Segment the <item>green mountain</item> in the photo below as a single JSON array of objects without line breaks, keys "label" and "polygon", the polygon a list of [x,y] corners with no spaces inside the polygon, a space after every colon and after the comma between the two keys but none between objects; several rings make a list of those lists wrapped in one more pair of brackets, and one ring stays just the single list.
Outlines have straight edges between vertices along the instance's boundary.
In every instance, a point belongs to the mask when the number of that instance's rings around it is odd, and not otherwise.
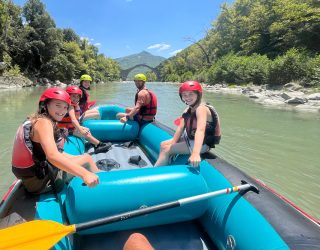
[{"label": "green mountain", "polygon": [[[113,59],[118,62],[122,70],[123,69],[127,69],[139,64],[145,64],[153,68],[157,66],[166,59],[166,58],[159,56],[152,55],[151,53],[144,51],[142,51],[142,52],[119,58]],[[145,67],[137,67],[130,72],[127,78],[128,79],[132,79],[135,74],[140,73],[145,73],[150,70],[149,68]]]}]

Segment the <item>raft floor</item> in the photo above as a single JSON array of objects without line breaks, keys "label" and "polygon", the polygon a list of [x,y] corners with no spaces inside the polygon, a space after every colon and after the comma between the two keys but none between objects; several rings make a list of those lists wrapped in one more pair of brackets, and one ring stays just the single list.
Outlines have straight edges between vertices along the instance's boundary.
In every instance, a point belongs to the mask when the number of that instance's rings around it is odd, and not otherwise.
[{"label": "raft floor", "polygon": [[88,250],[108,249],[113,250],[122,250],[124,245],[131,233],[139,232],[147,237],[153,247],[157,250],[199,250],[216,249],[204,234],[201,233],[202,230],[196,221],[188,221],[190,222],[185,222],[167,225],[145,228],[138,230],[133,230],[95,235],[77,236],[75,239],[75,249]]},{"label": "raft floor", "polygon": [[[153,165],[143,151],[137,144],[138,143],[133,143],[133,145],[129,147],[124,146],[124,143],[114,143],[108,152],[104,153],[95,154],[91,154],[95,162],[99,162],[97,161],[105,159],[113,160],[120,164],[120,168],[113,168],[109,170],[111,171],[122,170],[135,169],[143,167],[153,167]],[[129,163],[129,158],[133,156],[140,156],[143,161],[145,162],[144,166],[140,166],[135,164]],[[92,147],[88,152],[93,153],[94,151]]]}]

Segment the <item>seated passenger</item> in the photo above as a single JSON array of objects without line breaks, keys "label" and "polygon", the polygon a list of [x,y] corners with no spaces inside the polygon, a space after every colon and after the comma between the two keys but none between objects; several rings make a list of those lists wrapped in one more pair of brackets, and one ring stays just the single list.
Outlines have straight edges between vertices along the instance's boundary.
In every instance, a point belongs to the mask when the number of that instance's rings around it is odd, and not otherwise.
[{"label": "seated passenger", "polygon": [[[27,191],[31,193],[40,193],[50,191],[55,183],[61,176],[62,171],[64,171],[81,178],[88,187],[93,187],[99,183],[99,178],[94,172],[99,171],[96,165],[90,155],[86,154],[78,156],[73,156],[63,152],[63,141],[61,137],[60,129],[57,127],[57,123],[65,116],[71,103],[69,95],[66,91],[60,88],[49,88],[42,93],[39,102],[39,108],[38,112],[28,118],[19,128],[16,135],[13,147],[12,162],[12,170],[16,177],[22,180],[22,182]],[[81,165],[85,165],[89,168],[87,169]]]},{"label": "seated passenger", "polygon": [[79,87],[82,91],[82,95],[80,99],[79,104],[81,111],[81,121],[83,121],[89,119],[100,119],[100,114],[98,110],[96,109],[88,109],[91,107],[92,103],[90,100],[90,96],[89,92],[92,79],[90,75],[85,74],[80,77],[80,85]]},{"label": "seated passenger", "polygon": [[[188,105],[183,114],[179,124],[172,139],[162,142],[159,157],[154,166],[161,166],[169,164],[169,159],[171,155],[180,154],[190,154],[189,161],[190,165],[194,167],[198,167],[201,161],[200,154],[206,152],[217,144],[219,144],[221,136],[220,123],[218,115],[214,108],[205,104],[201,103],[202,95],[202,87],[197,81],[187,81],[182,84],[179,89],[179,95],[182,101]],[[184,140],[180,142],[180,138],[183,134]]]},{"label": "seated passenger", "polygon": [[95,153],[107,152],[111,145],[108,142],[108,144],[100,142],[99,140],[92,136],[89,129],[80,125],[79,121],[81,112],[79,105],[79,101],[82,96],[82,91],[79,87],[75,86],[70,86],[66,88],[66,92],[70,95],[71,103],[68,112],[62,120],[58,124],[58,128],[64,128],[68,129],[68,134],[73,135],[77,137],[87,139],[91,143],[92,143],[95,149]]},{"label": "seated passenger", "polygon": [[148,123],[153,122],[155,118],[157,111],[157,98],[155,94],[151,91],[146,88],[145,83],[147,79],[144,74],[138,74],[134,76],[134,81],[137,88],[137,92],[135,96],[135,107],[126,107],[125,113],[117,113],[117,117],[121,122],[125,123],[128,119],[137,121],[142,125]]}]

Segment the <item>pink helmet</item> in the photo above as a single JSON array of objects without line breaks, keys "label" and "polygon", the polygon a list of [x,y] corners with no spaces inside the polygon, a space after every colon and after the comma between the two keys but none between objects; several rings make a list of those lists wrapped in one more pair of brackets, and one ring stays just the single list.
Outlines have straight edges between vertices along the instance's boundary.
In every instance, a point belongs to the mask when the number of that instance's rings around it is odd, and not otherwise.
[{"label": "pink helmet", "polygon": [[194,106],[201,102],[202,94],[203,90],[201,85],[196,81],[187,81],[183,83],[182,83],[179,89],[179,95],[182,101],[183,101],[182,97],[182,93],[186,91],[195,91],[197,94],[197,98],[196,102],[191,106]]},{"label": "pink helmet", "polygon": [[76,94],[80,95],[81,98],[82,96],[82,90],[77,86],[71,85],[73,86],[70,86],[66,88],[66,92],[69,94]]},{"label": "pink helmet", "polygon": [[183,92],[188,91],[195,91],[201,93],[203,92],[202,87],[197,81],[187,81],[183,83],[182,83],[179,89],[179,92],[180,96]]},{"label": "pink helmet", "polygon": [[69,105],[71,105],[71,100],[69,95],[64,89],[60,88],[50,88],[46,90],[45,90],[40,97],[39,102],[43,102],[47,100],[48,99],[53,99],[60,100],[65,102]]}]

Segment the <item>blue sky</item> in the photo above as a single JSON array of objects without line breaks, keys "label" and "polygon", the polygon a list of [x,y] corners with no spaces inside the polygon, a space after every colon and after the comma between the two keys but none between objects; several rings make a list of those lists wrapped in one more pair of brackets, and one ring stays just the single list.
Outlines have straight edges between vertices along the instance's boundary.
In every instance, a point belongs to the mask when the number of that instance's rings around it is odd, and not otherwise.
[{"label": "blue sky", "polygon": [[[211,23],[216,19],[220,12],[220,5],[225,2],[233,2],[230,0],[93,0],[89,1],[81,0],[43,0],[47,10],[59,28],[72,28],[79,36],[87,39],[99,48],[99,52],[104,54],[109,57],[114,58],[122,57],[128,55],[138,53],[144,50],[156,55],[162,56],[167,58],[173,55],[180,50],[188,47],[191,43],[188,39],[197,40],[205,36],[205,31],[211,27]],[[14,3],[22,6],[27,0],[14,0]]]}]

